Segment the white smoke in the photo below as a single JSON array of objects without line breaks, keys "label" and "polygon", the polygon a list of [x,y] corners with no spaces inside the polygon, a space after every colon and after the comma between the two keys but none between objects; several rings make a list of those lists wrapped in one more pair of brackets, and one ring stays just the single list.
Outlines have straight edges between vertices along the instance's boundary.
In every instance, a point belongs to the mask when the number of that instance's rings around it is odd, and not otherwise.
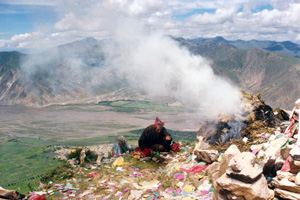
[{"label": "white smoke", "polygon": [[216,119],[217,115],[239,114],[240,104],[240,94],[237,88],[233,86],[223,78],[215,75],[207,60],[200,56],[191,54],[187,49],[180,47],[178,43],[169,37],[163,35],[159,32],[152,32],[139,26],[137,22],[131,21],[123,21],[121,26],[117,26],[115,37],[113,38],[114,44],[105,48],[106,50],[108,61],[113,69],[124,76],[132,85],[137,87],[142,91],[148,94],[148,96],[154,99],[167,96],[172,98],[182,103],[183,105],[191,107],[200,112],[203,117],[210,119]]},{"label": "white smoke", "polygon": [[[157,30],[153,30],[149,29],[137,21],[130,18],[114,7],[105,6],[97,9],[112,9],[104,12],[99,11],[101,18],[100,23],[109,24],[108,32],[112,34],[108,41],[101,43],[101,49],[94,50],[99,54],[104,55],[104,61],[92,66],[87,65],[80,54],[76,57],[72,56],[73,51],[67,52],[63,52],[64,58],[55,50],[44,58],[37,56],[31,57],[23,63],[22,68],[29,76],[37,72],[37,68],[45,69],[51,72],[55,80],[50,84],[54,89],[60,85],[68,85],[72,86],[78,84],[88,89],[102,86],[109,83],[114,85],[115,81],[110,81],[117,76],[128,81],[131,86],[136,88],[139,92],[148,94],[149,98],[157,100],[166,97],[182,103],[183,106],[193,107],[203,117],[207,119],[216,119],[218,115],[240,114],[240,95],[239,90],[224,79],[214,74],[209,62],[200,56],[191,54],[188,50],[181,46],[174,40]],[[63,65],[59,64],[58,68],[51,68],[53,62],[58,62],[57,60],[63,61]],[[98,12],[91,12],[93,17]],[[96,52],[89,52],[86,54],[91,54]],[[92,22],[97,22],[94,18]],[[105,16],[101,15],[105,12]]]}]

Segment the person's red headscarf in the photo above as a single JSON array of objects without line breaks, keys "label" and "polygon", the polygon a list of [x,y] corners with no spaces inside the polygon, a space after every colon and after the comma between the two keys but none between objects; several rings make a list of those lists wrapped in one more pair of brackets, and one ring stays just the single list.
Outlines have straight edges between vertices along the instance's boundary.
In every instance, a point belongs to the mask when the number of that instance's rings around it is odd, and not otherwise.
[{"label": "person's red headscarf", "polygon": [[154,123],[154,127],[157,127],[157,125],[160,125],[158,124],[163,125],[165,124],[165,122],[160,120],[157,116]]}]

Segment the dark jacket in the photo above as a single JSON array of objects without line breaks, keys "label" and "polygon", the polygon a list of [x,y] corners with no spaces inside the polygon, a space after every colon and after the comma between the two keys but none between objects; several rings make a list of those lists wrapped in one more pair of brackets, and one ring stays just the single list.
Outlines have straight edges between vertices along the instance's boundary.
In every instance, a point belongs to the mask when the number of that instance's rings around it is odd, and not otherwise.
[{"label": "dark jacket", "polygon": [[157,144],[162,144],[168,152],[170,150],[170,146],[172,139],[170,140],[166,140],[165,137],[167,136],[171,136],[164,127],[162,129],[160,133],[156,132],[156,127],[155,129],[154,125],[150,125],[144,130],[139,140],[139,146],[141,149],[150,148],[151,148],[152,145]]}]

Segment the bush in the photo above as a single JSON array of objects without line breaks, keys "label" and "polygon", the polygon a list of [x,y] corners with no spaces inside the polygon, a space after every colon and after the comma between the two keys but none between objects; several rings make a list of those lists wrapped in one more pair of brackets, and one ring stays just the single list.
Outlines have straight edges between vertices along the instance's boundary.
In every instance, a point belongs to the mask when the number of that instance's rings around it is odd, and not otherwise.
[{"label": "bush", "polygon": [[50,170],[43,175],[42,175],[41,179],[40,179],[42,183],[49,183],[47,182],[52,181],[54,182],[55,180],[68,179],[72,178],[74,176],[74,172],[71,168],[71,166],[67,163],[65,163],[61,165],[61,166],[54,169]]},{"label": "bush", "polygon": [[[85,163],[91,163],[96,161],[98,156],[96,153],[88,149],[85,153],[86,155],[85,159],[84,160]],[[68,159],[75,159],[79,162],[80,162],[80,157],[81,151],[84,149],[80,148],[77,148],[71,152],[68,156]],[[79,163],[81,164],[82,164],[84,163]]]}]

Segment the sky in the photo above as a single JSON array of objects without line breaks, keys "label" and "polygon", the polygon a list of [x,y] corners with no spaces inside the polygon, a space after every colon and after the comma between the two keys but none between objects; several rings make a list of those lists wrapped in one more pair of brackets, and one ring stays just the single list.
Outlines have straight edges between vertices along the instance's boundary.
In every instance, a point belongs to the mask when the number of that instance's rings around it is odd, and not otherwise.
[{"label": "sky", "polygon": [[112,37],[116,32],[117,27],[123,24],[124,21],[137,21],[144,27],[150,31],[158,31],[165,35],[171,35],[176,37],[193,38],[205,37],[207,38],[221,36],[228,40],[234,40],[238,39],[247,40],[255,39],[260,40],[291,41],[300,44],[300,0],[294,0],[183,0],[69,0],[0,0],[0,51],[49,48],[55,46],[90,37],[93,37],[99,40]]}]

